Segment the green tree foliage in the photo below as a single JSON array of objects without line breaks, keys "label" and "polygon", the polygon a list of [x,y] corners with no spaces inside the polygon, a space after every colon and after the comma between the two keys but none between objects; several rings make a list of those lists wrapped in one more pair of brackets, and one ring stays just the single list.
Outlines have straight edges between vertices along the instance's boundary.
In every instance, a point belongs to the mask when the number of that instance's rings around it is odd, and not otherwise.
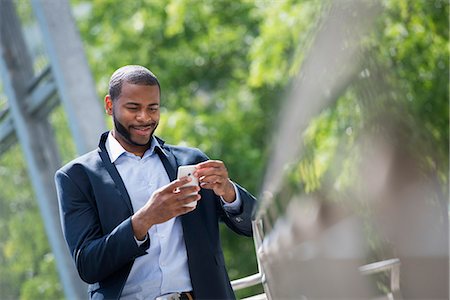
[{"label": "green tree foliage", "polygon": [[[333,164],[343,153],[352,159],[361,155],[355,147],[357,139],[370,130],[382,130],[378,127],[371,128],[384,113],[386,121],[391,119],[393,123],[385,126],[397,127],[398,139],[408,137],[402,142],[408,142],[409,149],[414,151],[425,172],[437,172],[443,193],[448,195],[448,172],[449,112],[448,95],[449,59],[448,22],[449,4],[444,1],[398,1],[382,1],[382,12],[369,36],[364,38],[362,44],[362,72],[336,101],[335,105],[328,108],[312,121],[305,133],[304,141],[307,147],[303,162],[299,166],[298,181],[302,182],[306,193],[318,190],[328,179],[337,181],[330,184],[339,184],[352,177],[340,168],[332,171]],[[334,175],[327,173],[337,171]]]},{"label": "green tree foliage", "polygon": [[61,298],[63,294],[56,271],[54,257],[50,249],[39,212],[27,174],[25,163],[22,158],[19,144],[15,146],[0,157],[0,264],[0,298],[5,299],[54,299]]}]

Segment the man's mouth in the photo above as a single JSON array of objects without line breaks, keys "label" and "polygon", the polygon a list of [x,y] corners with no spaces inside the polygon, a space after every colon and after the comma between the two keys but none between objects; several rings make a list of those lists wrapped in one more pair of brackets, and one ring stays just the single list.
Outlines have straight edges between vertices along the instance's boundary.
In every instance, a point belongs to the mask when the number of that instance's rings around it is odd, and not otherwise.
[{"label": "man's mouth", "polygon": [[148,125],[144,126],[131,126],[131,129],[136,133],[139,135],[145,136],[149,134],[151,131],[153,127],[152,125]]}]

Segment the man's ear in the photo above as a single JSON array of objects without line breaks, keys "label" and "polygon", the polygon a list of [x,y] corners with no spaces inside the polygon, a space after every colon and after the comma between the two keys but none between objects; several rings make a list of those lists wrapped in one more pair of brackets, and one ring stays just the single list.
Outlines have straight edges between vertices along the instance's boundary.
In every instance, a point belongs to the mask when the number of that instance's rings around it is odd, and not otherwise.
[{"label": "man's ear", "polygon": [[113,111],[113,103],[111,98],[110,95],[106,95],[104,100],[105,106],[105,110],[108,115],[112,115]]}]

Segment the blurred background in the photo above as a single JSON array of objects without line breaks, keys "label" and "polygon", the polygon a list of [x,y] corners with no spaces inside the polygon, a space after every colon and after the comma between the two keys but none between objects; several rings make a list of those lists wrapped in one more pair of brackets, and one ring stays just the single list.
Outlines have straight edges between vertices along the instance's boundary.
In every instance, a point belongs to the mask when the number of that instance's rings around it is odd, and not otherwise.
[{"label": "blurred background", "polygon": [[[112,125],[101,107],[111,73],[122,65],[139,64],[147,67],[157,75],[162,85],[161,120],[157,133],[169,143],[198,147],[210,157],[223,160],[227,164],[231,177],[261,199],[254,216],[263,237],[256,257],[254,240],[235,236],[223,227],[222,241],[230,279],[237,279],[261,271],[266,274],[264,284],[238,291],[238,299],[266,291],[274,299],[299,299],[366,298],[390,292],[389,277],[383,273],[366,278],[357,273],[358,266],[393,258],[400,260],[400,289],[405,299],[448,299],[449,125],[449,3],[445,0],[266,0],[173,0],[169,1],[63,0],[0,0],[0,26],[2,57],[0,86],[0,299],[62,299],[71,297],[59,263],[57,222],[57,204],[54,200],[51,170],[95,146],[96,141],[83,143],[83,137],[97,136]],[[17,64],[14,57],[19,53],[22,64]],[[86,95],[86,87],[92,87],[93,93]],[[64,28],[76,30],[65,35]],[[39,189],[49,185],[49,193]],[[57,150],[47,148],[52,142]]]}]

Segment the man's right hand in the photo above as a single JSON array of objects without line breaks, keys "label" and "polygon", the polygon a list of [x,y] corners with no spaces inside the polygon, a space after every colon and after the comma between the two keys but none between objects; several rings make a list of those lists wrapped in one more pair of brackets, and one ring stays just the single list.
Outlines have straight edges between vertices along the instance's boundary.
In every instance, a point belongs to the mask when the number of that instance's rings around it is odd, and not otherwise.
[{"label": "man's right hand", "polygon": [[191,180],[188,176],[178,179],[155,191],[145,205],[134,214],[131,219],[134,235],[139,240],[144,240],[147,233],[151,226],[165,222],[172,218],[189,212],[195,209],[195,207],[184,206],[194,201],[198,201],[201,197],[199,194],[191,195],[188,194],[196,193],[201,189],[197,186],[182,187]]}]

